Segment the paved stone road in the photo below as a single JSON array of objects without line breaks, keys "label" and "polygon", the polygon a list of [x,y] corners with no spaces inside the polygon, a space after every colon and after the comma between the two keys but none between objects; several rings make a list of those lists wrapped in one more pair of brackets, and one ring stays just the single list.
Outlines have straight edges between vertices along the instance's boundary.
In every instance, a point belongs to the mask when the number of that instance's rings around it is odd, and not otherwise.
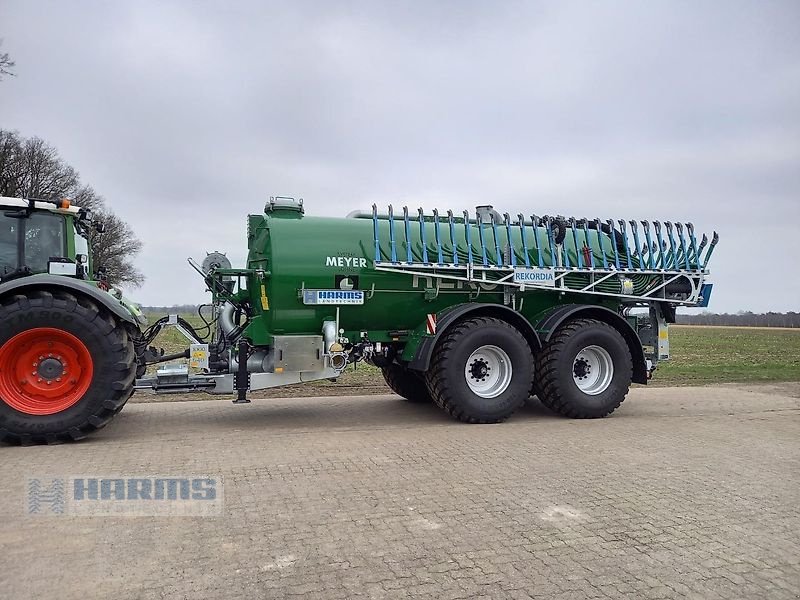
[{"label": "paved stone road", "polygon": [[[392,396],[274,400],[233,407],[228,400],[130,404],[116,421],[87,442],[52,447],[0,448],[3,498],[0,508],[0,593],[4,598],[326,598],[618,598],[797,598],[800,594],[800,386],[637,389],[611,419],[575,422],[553,416],[538,406],[528,407],[505,425],[468,427],[450,420],[435,407],[407,404]],[[23,512],[26,475],[88,475],[121,475],[218,473],[224,475],[225,507],[220,517],[30,517]]]}]

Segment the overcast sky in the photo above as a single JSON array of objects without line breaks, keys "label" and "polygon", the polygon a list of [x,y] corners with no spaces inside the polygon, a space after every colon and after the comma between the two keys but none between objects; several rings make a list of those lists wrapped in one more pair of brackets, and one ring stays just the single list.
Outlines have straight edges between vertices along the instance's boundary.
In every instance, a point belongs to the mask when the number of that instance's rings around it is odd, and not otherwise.
[{"label": "overcast sky", "polygon": [[0,126],[49,141],[135,230],[146,244],[137,264],[147,275],[146,285],[130,294],[144,304],[159,305],[202,301],[205,287],[184,259],[221,249],[240,267],[246,255],[246,214],[260,213],[270,194],[304,197],[307,214],[338,216],[373,203],[463,209],[490,202],[503,212],[693,221],[700,231],[719,230],[721,240],[710,265],[715,288],[711,310],[800,310],[800,2],[697,2],[245,2],[109,2],[0,0],[0,37],[17,64],[17,76],[0,82]]}]

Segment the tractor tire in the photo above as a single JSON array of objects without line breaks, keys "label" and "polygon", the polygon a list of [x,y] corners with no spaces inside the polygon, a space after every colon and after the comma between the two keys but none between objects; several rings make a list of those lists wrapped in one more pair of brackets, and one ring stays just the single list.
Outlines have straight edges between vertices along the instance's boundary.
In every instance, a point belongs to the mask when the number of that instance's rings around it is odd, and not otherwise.
[{"label": "tractor tire", "polygon": [[390,364],[381,368],[385,381],[392,391],[403,398],[407,401],[413,403],[431,403],[432,399],[428,391],[423,377],[416,374],[415,373],[396,364]]},{"label": "tractor tire", "polygon": [[455,324],[446,331],[434,350],[426,380],[429,392],[438,405],[456,419],[468,423],[499,423],[510,417],[527,399],[531,386],[533,371],[533,359],[530,347],[524,336],[510,324],[500,319],[488,317],[474,317]]},{"label": "tractor tire", "polygon": [[106,425],[122,408],[133,392],[136,364],[133,343],[124,325],[92,300],[60,291],[34,291],[5,298],[0,305],[0,441],[12,444],[56,443],[81,439]]},{"label": "tractor tire", "polygon": [[620,332],[607,323],[592,319],[577,319],[564,324],[556,331],[548,344],[538,353],[536,361],[536,381],[534,388],[540,401],[548,408],[561,415],[573,418],[600,418],[611,414],[625,399],[631,384],[633,368],[629,347]]}]

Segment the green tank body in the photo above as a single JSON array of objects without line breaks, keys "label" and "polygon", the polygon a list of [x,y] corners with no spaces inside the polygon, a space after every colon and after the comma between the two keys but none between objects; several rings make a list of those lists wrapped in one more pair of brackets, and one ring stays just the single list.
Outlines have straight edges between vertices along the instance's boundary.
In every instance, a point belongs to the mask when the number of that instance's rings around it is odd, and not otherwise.
[{"label": "green tank body", "polygon": [[[305,216],[297,210],[279,209],[266,214],[250,216],[248,268],[266,272],[263,280],[254,274],[249,278],[248,287],[254,314],[245,332],[256,344],[268,344],[272,335],[318,334],[322,321],[336,318],[336,305],[304,305],[303,290],[358,290],[364,292],[364,305],[339,305],[339,323],[350,339],[366,331],[372,341],[392,341],[418,328],[428,314],[436,314],[456,304],[474,302],[504,304],[504,287],[491,282],[482,283],[435,277],[447,273],[445,269],[431,268],[430,273],[414,274],[375,270],[375,222],[368,218],[325,218]],[[543,266],[552,266],[554,262],[546,227],[528,228],[524,245],[520,227],[511,228],[511,245],[505,225],[478,224],[471,219],[468,234],[463,217],[455,220],[452,235],[446,220],[438,224],[443,261],[452,266],[454,239],[458,264],[465,265],[470,257],[482,266],[485,256],[480,241],[482,226],[487,267],[509,263],[509,247],[513,249],[515,265],[525,266],[525,246],[530,266],[539,265],[539,247]],[[617,310],[619,299],[537,289],[516,295],[520,313],[535,323],[536,316],[556,305],[571,303],[595,304]],[[409,263],[409,249],[405,239],[404,220],[379,218],[377,223],[381,263]],[[409,220],[410,263],[439,262],[435,221],[423,218],[425,245],[419,219]],[[593,261],[602,264],[601,243],[608,263],[614,262],[610,236],[590,229],[588,235],[582,234],[577,240],[590,246]],[[563,242],[568,264],[577,265],[575,236],[565,236]],[[395,246],[395,261],[392,261],[392,238]]]}]

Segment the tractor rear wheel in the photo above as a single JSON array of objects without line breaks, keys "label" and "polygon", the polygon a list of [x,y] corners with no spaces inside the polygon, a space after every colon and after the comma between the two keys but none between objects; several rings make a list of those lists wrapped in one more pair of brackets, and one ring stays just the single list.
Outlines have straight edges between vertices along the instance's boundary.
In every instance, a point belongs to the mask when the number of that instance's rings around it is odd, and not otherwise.
[{"label": "tractor rear wheel", "polygon": [[475,317],[457,323],[445,332],[434,350],[426,380],[431,395],[436,403],[453,417],[466,423],[497,423],[505,420],[524,403],[529,394],[533,371],[533,359],[530,347],[524,336],[510,324],[500,319],[488,317]]},{"label": "tractor rear wheel", "polygon": [[534,388],[540,401],[551,410],[568,417],[577,418],[596,418],[606,416],[614,411],[623,402],[631,384],[632,376],[632,358],[627,344],[620,332],[607,323],[592,319],[576,319],[560,327],[546,346],[538,353],[536,363],[536,381]]},{"label": "tractor rear wheel", "polygon": [[433,401],[428,391],[423,377],[408,369],[396,364],[390,364],[381,368],[385,380],[388,386],[398,395],[402,397],[407,401],[413,403],[428,403]]},{"label": "tractor rear wheel", "polygon": [[0,441],[8,443],[52,443],[79,439],[104,426],[119,412],[132,393],[136,366],[133,343],[124,325],[104,309],[88,299],[59,290],[55,291],[34,291],[5,298],[0,306]]}]

